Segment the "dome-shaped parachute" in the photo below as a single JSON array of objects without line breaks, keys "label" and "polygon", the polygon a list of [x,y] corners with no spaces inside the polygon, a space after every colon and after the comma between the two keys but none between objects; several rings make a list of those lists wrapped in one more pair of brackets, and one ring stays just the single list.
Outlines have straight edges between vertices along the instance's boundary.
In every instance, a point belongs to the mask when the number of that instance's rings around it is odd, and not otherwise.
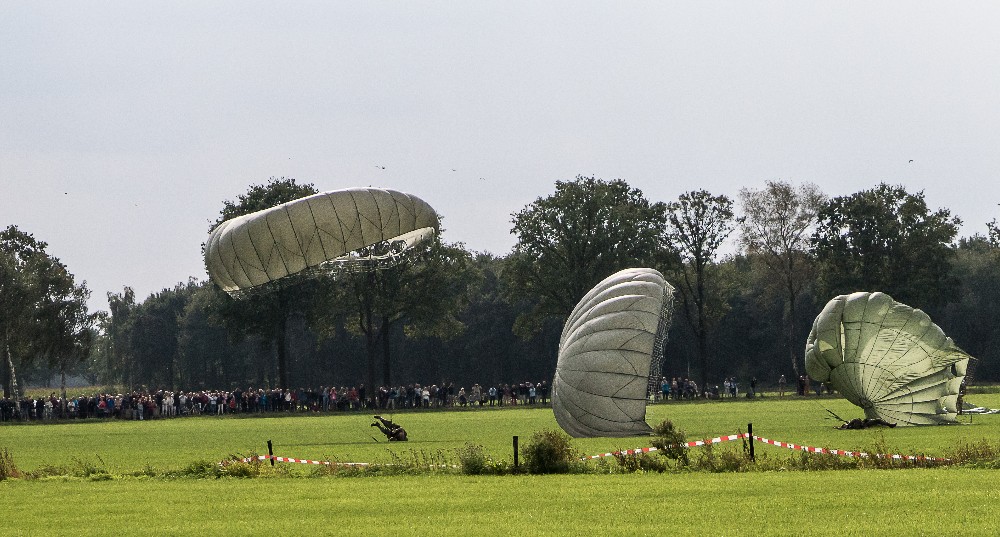
[{"label": "dome-shaped parachute", "polygon": [[599,283],[579,302],[566,322],[561,336],[557,366],[552,386],[552,401],[555,417],[561,428],[573,437],[623,437],[649,434],[652,428],[644,421],[649,385],[659,379],[651,379],[651,374],[659,374],[662,349],[670,323],[674,290],[656,270],[645,268],[634,268],[620,271]]},{"label": "dome-shaped parachute", "polygon": [[350,270],[361,267],[391,265],[405,250],[435,234],[439,227],[438,215],[427,203],[415,196],[388,189],[354,188],[316,194],[222,222],[210,233],[205,249],[206,264],[211,279],[230,294],[237,295],[288,276],[311,270],[325,271]]},{"label": "dome-shaped parachute", "polygon": [[954,345],[953,341],[922,311],[897,302],[887,295],[879,292],[860,292],[833,298],[817,317],[807,340],[805,362],[808,375],[818,382],[828,382],[847,399],[864,410],[867,417],[901,425],[937,424],[955,422],[959,403],[959,393],[970,357]]}]

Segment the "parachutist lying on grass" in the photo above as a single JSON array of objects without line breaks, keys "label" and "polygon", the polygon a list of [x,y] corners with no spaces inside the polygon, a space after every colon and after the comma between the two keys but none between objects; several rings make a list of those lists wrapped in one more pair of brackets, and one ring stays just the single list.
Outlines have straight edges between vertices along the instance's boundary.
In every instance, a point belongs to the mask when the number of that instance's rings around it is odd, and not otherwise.
[{"label": "parachutist lying on grass", "polygon": [[876,426],[884,426],[892,428],[897,425],[894,423],[889,423],[881,419],[875,418],[866,418],[864,419],[856,418],[846,422],[836,428],[845,430],[850,429],[863,429]]},{"label": "parachutist lying on grass", "polygon": [[385,419],[377,415],[373,417],[378,421],[371,423],[371,427],[377,427],[386,436],[389,441],[408,441],[405,429],[389,420]]}]

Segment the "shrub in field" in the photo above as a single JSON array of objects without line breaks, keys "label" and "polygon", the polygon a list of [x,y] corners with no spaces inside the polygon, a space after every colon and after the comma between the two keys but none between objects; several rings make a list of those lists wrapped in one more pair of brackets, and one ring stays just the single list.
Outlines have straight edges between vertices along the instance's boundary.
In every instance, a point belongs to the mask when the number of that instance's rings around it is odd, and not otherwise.
[{"label": "shrub in field", "polygon": [[522,446],[521,453],[525,467],[530,474],[569,473],[579,461],[579,455],[571,445],[569,436],[561,432],[550,430],[535,432],[529,442]]},{"label": "shrub in field", "polygon": [[224,465],[219,468],[218,477],[226,477],[249,478],[260,476],[263,465],[257,461],[245,462],[240,460]]},{"label": "shrub in field", "polygon": [[463,448],[456,449],[462,473],[468,475],[480,475],[485,474],[489,464],[488,458],[482,446],[475,444],[467,443]]},{"label": "shrub in field", "polygon": [[16,478],[21,476],[15,464],[12,457],[6,448],[0,449],[0,481],[10,478]]},{"label": "shrub in field", "polygon": [[653,472],[662,473],[668,469],[667,465],[661,458],[642,453],[636,454],[627,454],[619,452],[613,456],[618,465],[619,470],[624,473],[649,472]]},{"label": "shrub in field", "polygon": [[199,460],[190,463],[179,471],[167,474],[169,476],[201,478],[216,478],[220,476],[220,465],[216,462],[205,460]]},{"label": "shrub in field", "polygon": [[985,439],[976,442],[967,444],[960,446],[953,451],[948,458],[952,460],[954,464],[978,468],[996,469],[1000,469],[1000,445],[996,444]]},{"label": "shrub in field", "polygon": [[468,443],[462,448],[458,448],[457,453],[460,467],[463,474],[470,475],[483,475],[485,474],[496,475],[506,474],[509,470],[507,462],[502,460],[498,461],[493,459],[487,455],[483,446],[475,444]]},{"label": "shrub in field", "polygon": [[750,458],[749,451],[716,450],[712,444],[704,445],[698,452],[698,455],[693,465],[693,469],[707,471],[716,473],[727,472],[739,472],[749,470],[754,463]]},{"label": "shrub in field", "polygon": [[653,428],[654,437],[652,444],[658,451],[661,455],[681,466],[689,466],[689,450],[684,445],[686,441],[684,431],[677,429],[670,420],[665,420]]}]

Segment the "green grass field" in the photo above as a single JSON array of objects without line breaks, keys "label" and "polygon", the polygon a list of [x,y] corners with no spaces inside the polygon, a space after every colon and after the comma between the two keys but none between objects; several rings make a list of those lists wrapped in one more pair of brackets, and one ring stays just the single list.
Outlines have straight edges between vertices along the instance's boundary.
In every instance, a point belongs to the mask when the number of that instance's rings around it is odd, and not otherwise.
[{"label": "green grass field", "polygon": [[[173,535],[228,531],[257,535],[341,534],[468,535],[491,533],[556,535],[769,534],[919,535],[953,531],[994,534],[998,518],[993,511],[999,498],[993,470],[954,468],[887,470],[696,472],[625,474],[466,476],[449,473],[356,477],[316,477],[315,466],[280,464],[280,472],[256,479],[215,479],[128,477],[98,480],[63,476],[38,479],[10,479],[0,482],[0,535]],[[0,426],[0,449],[6,448],[22,473],[50,467],[98,467],[115,476],[149,473],[156,475],[200,461],[219,461],[234,454],[264,453],[267,439],[273,440],[276,455],[307,459],[381,463],[418,458],[457,464],[456,451],[468,443],[482,445],[493,458],[512,460],[512,435],[526,442],[534,431],[558,428],[548,408],[507,408],[500,410],[397,412],[392,417],[410,432],[411,441],[403,444],[376,443],[368,414],[290,415],[267,418],[188,418],[142,422],[97,422]],[[861,413],[843,399],[789,398],[650,405],[646,418],[651,425],[670,418],[691,440],[745,431],[748,422],[753,422],[755,435],[818,447],[870,450],[878,445],[896,453],[946,456],[958,446],[1000,437],[1000,415],[965,417],[959,426],[839,431],[824,407],[848,419]],[[648,439],[574,439],[573,444],[583,455],[649,445]],[[756,444],[758,455],[772,461],[797,455],[786,449]],[[1000,408],[1000,393],[968,396],[977,405]],[[714,449],[742,449],[740,442],[729,442]]]}]

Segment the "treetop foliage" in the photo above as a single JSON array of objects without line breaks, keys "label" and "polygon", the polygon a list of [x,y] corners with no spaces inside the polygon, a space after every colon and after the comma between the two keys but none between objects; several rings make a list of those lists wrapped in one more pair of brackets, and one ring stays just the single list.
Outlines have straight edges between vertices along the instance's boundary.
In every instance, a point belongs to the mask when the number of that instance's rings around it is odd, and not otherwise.
[{"label": "treetop foliage", "polygon": [[883,183],[872,189],[832,199],[819,213],[819,224],[812,238],[813,251],[818,263],[821,294],[832,296],[857,291],[882,291],[905,304],[940,305],[955,287],[950,278],[950,262],[954,255],[954,243],[961,221],[946,209],[931,211],[927,206],[923,192],[911,195],[901,186],[890,186]]},{"label": "treetop foliage", "polygon": [[5,396],[10,394],[16,377],[16,366],[28,366],[42,357],[51,366],[63,369],[72,363],[85,360],[91,344],[91,328],[96,321],[96,316],[88,313],[86,302],[90,295],[84,283],[77,286],[73,276],[60,261],[46,252],[47,244],[20,230],[15,226],[9,226],[0,233],[0,340],[2,359],[0,365],[0,381],[3,385]]},{"label": "treetop foliage", "polygon": [[294,178],[271,178],[264,185],[251,185],[247,192],[238,196],[236,200],[225,200],[220,215],[209,228],[209,232],[221,223],[227,220],[269,208],[314,194],[319,192],[312,183],[298,184]]},{"label": "treetop foliage", "polygon": [[620,179],[609,181],[579,175],[574,181],[557,181],[555,193],[545,198],[539,198],[513,215],[511,232],[518,238],[504,275],[513,299],[538,299],[532,311],[519,318],[517,331],[525,335],[537,332],[546,317],[568,315],[582,296],[604,278],[624,268],[657,265],[665,250],[664,233],[666,224],[665,203],[650,203],[641,192]]}]

